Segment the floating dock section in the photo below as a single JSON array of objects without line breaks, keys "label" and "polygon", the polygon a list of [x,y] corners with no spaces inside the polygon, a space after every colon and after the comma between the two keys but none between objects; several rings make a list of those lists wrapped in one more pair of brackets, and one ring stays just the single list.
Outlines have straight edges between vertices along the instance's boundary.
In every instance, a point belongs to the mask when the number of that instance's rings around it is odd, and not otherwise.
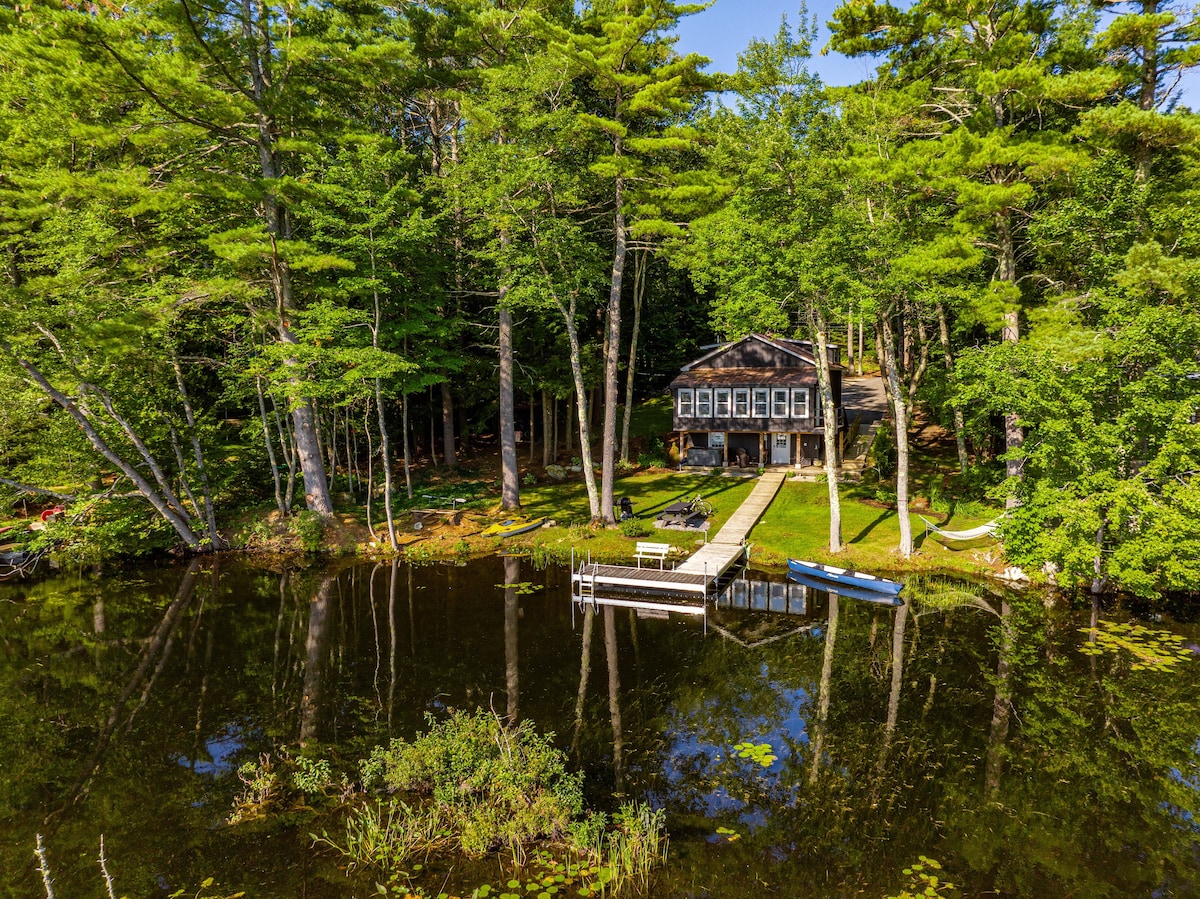
[{"label": "floating dock section", "polygon": [[715,595],[717,582],[734,564],[747,556],[746,538],[776,495],[786,476],[785,471],[769,471],[760,476],[754,489],[712,540],[675,568],[665,570],[584,562],[572,574],[572,594],[576,600],[615,604],[615,600],[601,598],[599,591],[658,592],[682,596],[697,596],[704,600]]}]

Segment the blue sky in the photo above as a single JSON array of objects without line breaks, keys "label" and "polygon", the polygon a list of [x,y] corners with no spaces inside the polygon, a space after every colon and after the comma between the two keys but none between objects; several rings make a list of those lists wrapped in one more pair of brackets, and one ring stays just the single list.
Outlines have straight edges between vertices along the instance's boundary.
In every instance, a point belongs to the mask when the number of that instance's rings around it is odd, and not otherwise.
[{"label": "blue sky", "polygon": [[[799,20],[800,3],[795,0],[717,0],[713,7],[698,14],[685,18],[678,29],[679,41],[675,47],[681,53],[698,52],[712,59],[710,70],[733,72],[737,66],[737,56],[753,38],[771,39],[777,32],[782,16],[786,14],[793,29]],[[828,39],[830,33],[825,25],[837,3],[830,0],[813,0],[808,9],[809,18],[816,14],[820,30],[810,69],[830,85],[847,85],[864,80],[873,74],[874,65],[871,59],[850,59],[839,54],[817,55]]]},{"label": "blue sky", "polygon": [[[792,27],[799,20],[799,0],[716,0],[714,6],[698,14],[688,17],[681,23],[676,48],[679,52],[698,52],[712,59],[710,70],[733,72],[737,65],[737,54],[743,50],[752,38],[772,38],[777,32],[781,18],[785,13]],[[828,42],[829,34],[826,24],[837,4],[834,0],[810,0],[808,8],[809,17],[816,15],[820,30],[810,67],[826,83],[832,85],[848,85],[864,80],[873,74],[875,61],[869,58],[851,59],[836,54],[818,55],[820,50]],[[1200,72],[1194,72],[1185,79],[1183,101],[1195,109],[1200,108]]]}]

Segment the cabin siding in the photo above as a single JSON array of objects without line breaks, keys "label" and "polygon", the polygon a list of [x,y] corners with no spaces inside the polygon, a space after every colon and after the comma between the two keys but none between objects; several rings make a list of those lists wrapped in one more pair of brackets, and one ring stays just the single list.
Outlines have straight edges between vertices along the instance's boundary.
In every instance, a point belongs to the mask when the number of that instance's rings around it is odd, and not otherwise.
[{"label": "cabin siding", "polygon": [[[685,366],[671,384],[673,429],[679,433],[679,445],[688,465],[713,466],[735,464],[740,450],[753,464],[816,464],[824,450],[824,427],[813,349],[809,343],[751,335],[735,343],[717,349]],[[832,390],[841,423],[842,373],[839,348],[831,345],[828,349]]]}]

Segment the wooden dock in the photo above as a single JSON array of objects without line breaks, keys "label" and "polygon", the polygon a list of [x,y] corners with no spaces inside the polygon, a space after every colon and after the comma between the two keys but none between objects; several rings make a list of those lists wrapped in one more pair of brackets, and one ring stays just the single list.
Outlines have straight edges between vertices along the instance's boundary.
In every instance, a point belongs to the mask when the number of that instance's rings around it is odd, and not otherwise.
[{"label": "wooden dock", "polygon": [[635,567],[584,563],[572,575],[572,593],[578,599],[596,600],[598,589],[660,592],[681,595],[698,595],[705,597],[715,589],[716,582],[740,559],[746,556],[746,538],[774,498],[784,481],[787,473],[779,470],[764,473],[752,491],[712,540],[698,550],[674,569],[664,570]]}]

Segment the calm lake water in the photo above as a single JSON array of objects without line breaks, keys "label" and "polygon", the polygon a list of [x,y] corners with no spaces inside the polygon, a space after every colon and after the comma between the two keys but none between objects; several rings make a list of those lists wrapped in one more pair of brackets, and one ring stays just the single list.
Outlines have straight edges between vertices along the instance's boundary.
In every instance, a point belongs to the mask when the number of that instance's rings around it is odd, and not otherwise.
[{"label": "calm lake water", "polygon": [[[33,848],[41,833],[59,899],[105,895],[98,859],[101,836],[118,896],[195,895],[203,881],[253,897],[368,896],[372,884],[348,878],[330,853],[313,848],[310,834],[329,823],[295,808],[278,818],[228,825],[241,764],[306,742],[346,769],[390,736],[413,737],[429,715],[488,706],[552,732],[586,775],[591,804],[606,808],[615,792],[666,808],[671,858],[651,894],[666,897],[882,897],[906,885],[902,870],[923,854],[937,859],[965,896],[1158,897],[1200,895],[1200,627],[1159,615],[1145,625],[1181,637],[1192,652],[1170,667],[1142,666],[1152,649],[1146,637],[1109,627],[1130,620],[1124,612],[1100,619],[1102,641],[1089,643],[1090,612],[1048,607],[1044,596],[933,578],[911,578],[901,610],[769,584],[740,586],[730,605],[703,616],[646,617],[623,607],[586,614],[569,601],[568,571],[497,557],[458,566],[361,565],[280,573],[223,561],[97,577],[84,573],[0,587],[0,896],[44,896]],[[480,872],[453,860],[434,860],[426,888],[470,889]],[[744,741],[771,746],[767,767],[732,750]]]}]

